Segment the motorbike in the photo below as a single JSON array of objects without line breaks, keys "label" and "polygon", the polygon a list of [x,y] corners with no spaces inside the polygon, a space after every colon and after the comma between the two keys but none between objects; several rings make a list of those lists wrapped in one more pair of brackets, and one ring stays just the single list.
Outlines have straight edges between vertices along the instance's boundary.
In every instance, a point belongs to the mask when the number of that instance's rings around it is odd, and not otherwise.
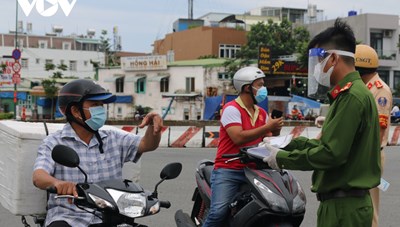
[{"label": "motorbike", "polygon": [[[161,180],[157,183],[153,192],[145,190],[139,185],[129,180],[119,180],[115,179],[94,183],[87,183],[87,175],[79,166],[80,161],[78,155],[72,148],[62,145],[56,145],[52,151],[52,158],[55,162],[67,167],[78,168],[85,177],[85,181],[76,185],[78,196],[77,198],[71,195],[56,195],[55,199],[64,198],[68,198],[73,199],[74,204],[88,212],[92,213],[101,218],[102,223],[89,225],[93,227],[131,226],[136,227],[145,227],[147,226],[136,223],[134,219],[157,214],[161,208],[169,208],[171,205],[169,201],[162,201],[158,199],[157,187],[165,180],[169,180],[178,177],[182,169],[182,163],[171,163],[166,165],[162,170],[160,174]],[[57,193],[56,188],[51,187],[46,190],[50,193]],[[34,221],[39,226],[43,226],[44,219]]]},{"label": "motorbike", "polygon": [[[239,160],[243,163],[255,162],[257,168],[253,169],[245,167],[244,171],[247,182],[241,186],[239,191],[229,206],[230,212],[225,221],[225,226],[236,227],[253,227],[257,226],[278,227],[298,227],[303,220],[306,207],[306,199],[305,194],[300,184],[292,174],[286,170],[274,170],[264,163],[259,155],[249,152],[251,147],[245,147],[237,154],[224,155],[223,157],[230,158],[225,162],[229,163],[235,160]],[[175,213],[175,220],[178,227],[191,227],[202,226],[206,218],[209,211],[211,198],[211,190],[210,181],[214,163],[209,160],[201,160],[198,164],[195,175],[197,187],[195,189],[192,197],[193,205],[191,215],[180,210]]]}]

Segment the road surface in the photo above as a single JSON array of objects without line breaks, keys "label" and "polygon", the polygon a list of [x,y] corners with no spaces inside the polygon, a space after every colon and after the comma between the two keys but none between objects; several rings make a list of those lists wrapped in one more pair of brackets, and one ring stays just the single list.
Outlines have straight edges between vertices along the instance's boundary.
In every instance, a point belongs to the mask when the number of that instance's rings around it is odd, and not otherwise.
[{"label": "road surface", "polygon": [[[169,200],[172,205],[170,209],[164,210],[153,216],[137,219],[139,223],[155,227],[175,227],[174,214],[176,210],[182,209],[186,212],[190,212],[192,204],[191,199],[195,184],[194,175],[197,162],[203,158],[213,159],[215,154],[216,148],[181,148],[177,149],[167,148],[160,148],[157,150],[143,155],[141,164],[142,168],[141,172],[140,183],[145,189],[152,190],[159,179],[159,173],[165,164],[172,162],[180,162],[184,165],[181,175],[176,179],[163,182],[158,188],[159,198],[163,200]],[[400,222],[400,216],[398,210],[400,203],[400,186],[398,173],[400,173],[400,147],[389,147],[386,152],[386,166],[384,174],[384,178],[391,183],[389,190],[381,194],[381,227],[398,227]],[[318,203],[313,193],[309,190],[311,183],[311,172],[292,171],[298,179],[305,190],[307,198],[307,209],[304,220],[301,227],[311,227],[316,226],[316,214]],[[12,227],[23,226],[19,217],[13,215],[7,210],[0,206],[0,227]],[[124,177],[131,178],[131,167],[129,163],[124,169]],[[34,226],[31,216],[27,219],[30,225]]]}]

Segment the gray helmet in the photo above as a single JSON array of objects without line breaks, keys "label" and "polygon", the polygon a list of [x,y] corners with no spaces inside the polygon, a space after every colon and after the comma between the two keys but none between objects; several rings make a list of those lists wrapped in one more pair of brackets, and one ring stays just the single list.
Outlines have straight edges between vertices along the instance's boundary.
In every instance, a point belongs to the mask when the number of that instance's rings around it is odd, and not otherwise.
[{"label": "gray helmet", "polygon": [[234,74],[233,81],[234,86],[237,91],[241,92],[243,86],[248,84],[252,84],[254,80],[256,80],[260,78],[264,78],[266,76],[265,75],[260,69],[256,67],[249,66],[240,69]]},{"label": "gray helmet", "polygon": [[96,100],[101,101],[104,103],[110,103],[116,101],[116,96],[108,92],[102,87],[91,80],[83,79],[78,79],[70,82],[64,85],[60,91],[58,96],[58,100],[60,108],[65,108],[67,111],[72,104],[82,102],[86,100]]}]

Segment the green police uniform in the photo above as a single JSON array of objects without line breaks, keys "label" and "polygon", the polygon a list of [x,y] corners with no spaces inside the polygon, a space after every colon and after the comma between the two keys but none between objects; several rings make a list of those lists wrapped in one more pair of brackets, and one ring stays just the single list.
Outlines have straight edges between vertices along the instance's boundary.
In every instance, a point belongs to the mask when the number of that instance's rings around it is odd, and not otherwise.
[{"label": "green police uniform", "polygon": [[321,201],[318,213],[318,227],[345,226],[371,226],[373,209],[368,190],[379,185],[381,172],[380,162],[379,123],[376,102],[357,72],[351,72],[328,93],[331,106],[323,126],[320,140],[299,137],[292,140],[290,144],[277,154],[276,158],[278,166],[285,169],[304,170],[314,170],[312,178],[312,191],[317,193],[317,197]]}]

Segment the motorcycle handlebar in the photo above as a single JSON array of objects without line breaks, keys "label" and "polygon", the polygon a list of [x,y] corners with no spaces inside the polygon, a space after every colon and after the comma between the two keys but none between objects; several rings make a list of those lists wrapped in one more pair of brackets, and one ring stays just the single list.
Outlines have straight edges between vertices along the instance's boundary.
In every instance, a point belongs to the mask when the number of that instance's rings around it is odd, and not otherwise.
[{"label": "motorcycle handlebar", "polygon": [[246,156],[244,153],[246,153],[246,151],[250,148],[256,147],[254,146],[248,146],[240,148],[240,152],[239,153],[231,154],[223,154],[222,157],[225,158],[238,158]]},{"label": "motorcycle handlebar", "polygon": [[268,165],[268,164],[263,162],[262,158],[256,157],[252,155],[247,153],[247,150],[256,146],[246,146],[248,147],[244,147],[240,148],[240,152],[235,154],[225,154],[221,156],[225,158],[230,158],[224,162],[227,163],[229,163],[233,161],[239,160],[243,163],[247,163],[252,162],[256,163],[258,169],[271,169]]},{"label": "motorcycle handlebar", "polygon": [[53,186],[49,187],[48,188],[47,186],[46,191],[50,193],[55,193],[56,195],[57,191],[57,188]]},{"label": "motorcycle handlebar", "polygon": [[239,153],[235,153],[237,154],[223,154],[222,157],[225,158],[232,158],[239,157],[242,155]]},{"label": "motorcycle handlebar", "polygon": [[[57,195],[56,194],[55,199],[65,198],[76,199],[86,199],[83,197],[75,197],[72,195]],[[57,194],[57,188],[53,186],[46,188],[46,190],[47,192]]]},{"label": "motorcycle handlebar", "polygon": [[169,201],[159,201],[160,205],[160,207],[166,208],[166,209],[170,208],[171,204]]}]

